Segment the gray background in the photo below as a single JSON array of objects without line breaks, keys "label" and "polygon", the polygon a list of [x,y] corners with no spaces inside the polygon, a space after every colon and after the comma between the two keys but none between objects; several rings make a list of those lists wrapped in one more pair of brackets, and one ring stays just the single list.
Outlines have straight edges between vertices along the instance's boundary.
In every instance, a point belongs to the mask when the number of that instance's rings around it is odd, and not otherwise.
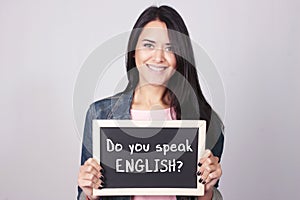
[{"label": "gray background", "polygon": [[[296,0],[277,0],[177,1],[46,1],[30,0],[26,1],[16,0],[7,1],[1,0],[0,5],[0,87],[1,94],[0,105],[1,162],[0,173],[0,199],[74,199],[76,195],[77,174],[79,167],[81,140],[74,119],[72,104],[73,92],[77,76],[85,59],[99,45],[113,36],[131,29],[138,15],[148,6],[156,3],[172,5],[181,13],[189,29],[192,39],[203,46],[215,64],[223,81],[225,92],[226,111],[224,122],[226,126],[226,141],[222,164],[224,173],[220,183],[220,188],[225,199],[290,199],[298,197],[299,179],[299,139],[297,126],[300,118],[299,64],[300,36],[299,17],[300,3]],[[114,89],[108,82],[106,90],[99,94],[99,97],[110,95]],[[120,65],[120,71],[116,72],[116,79],[124,72],[124,65]]]}]

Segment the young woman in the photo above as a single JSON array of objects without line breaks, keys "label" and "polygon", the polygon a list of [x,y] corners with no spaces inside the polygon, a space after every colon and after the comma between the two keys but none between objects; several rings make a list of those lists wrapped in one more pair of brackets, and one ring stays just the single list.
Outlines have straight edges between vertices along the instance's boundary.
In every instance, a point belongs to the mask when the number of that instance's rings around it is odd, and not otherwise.
[{"label": "young woman", "polygon": [[201,91],[195,66],[194,56],[191,43],[187,29],[181,17],[174,9],[167,6],[155,7],[153,6],[146,9],[140,16],[134,26],[129,39],[126,65],[128,78],[129,83],[124,91],[112,97],[101,100],[92,104],[88,110],[85,124],[80,171],[78,177],[79,192],[78,193],[78,199],[100,199],[100,197],[92,196],[92,189],[104,186],[105,178],[101,167],[92,157],[92,119],[122,119],[145,120],[179,120],[183,119],[206,120],[207,126],[207,139],[214,138],[215,144],[213,148],[206,151],[205,155],[199,159],[199,168],[195,175],[202,176],[200,180],[205,186],[205,195],[200,197],[160,196],[105,197],[101,197],[101,199],[132,199],[136,200],[147,199],[160,199],[164,200],[169,199],[222,199],[221,195],[217,189],[218,185],[218,181],[222,173],[221,167],[219,163],[223,149],[223,124],[206,100]]}]

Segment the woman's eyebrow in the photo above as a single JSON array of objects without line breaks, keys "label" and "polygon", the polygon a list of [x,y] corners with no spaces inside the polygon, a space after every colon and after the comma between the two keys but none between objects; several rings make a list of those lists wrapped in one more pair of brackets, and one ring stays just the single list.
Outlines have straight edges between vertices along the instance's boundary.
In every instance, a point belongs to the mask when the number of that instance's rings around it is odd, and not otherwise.
[{"label": "woman's eyebrow", "polygon": [[[152,40],[148,39],[144,39],[141,41],[148,42],[155,44],[156,42]],[[165,45],[170,46],[172,46],[172,43],[165,43]]]},{"label": "woman's eyebrow", "polygon": [[144,39],[141,41],[144,41],[152,43],[157,43],[155,41],[148,39]]}]

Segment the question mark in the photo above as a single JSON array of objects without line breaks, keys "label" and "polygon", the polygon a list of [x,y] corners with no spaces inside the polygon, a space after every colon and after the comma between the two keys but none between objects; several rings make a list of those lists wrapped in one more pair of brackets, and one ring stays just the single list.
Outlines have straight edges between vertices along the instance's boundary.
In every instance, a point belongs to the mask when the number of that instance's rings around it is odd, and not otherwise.
[{"label": "question mark", "polygon": [[180,170],[183,165],[183,162],[179,160],[177,162],[178,165],[179,163],[178,168],[178,172],[182,171]]}]

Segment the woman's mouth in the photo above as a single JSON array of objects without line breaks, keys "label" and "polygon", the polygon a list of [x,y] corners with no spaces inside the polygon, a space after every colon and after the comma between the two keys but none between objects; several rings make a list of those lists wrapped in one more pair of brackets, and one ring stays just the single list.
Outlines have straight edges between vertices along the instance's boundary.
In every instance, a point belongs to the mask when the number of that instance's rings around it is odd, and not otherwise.
[{"label": "woman's mouth", "polygon": [[167,69],[167,66],[159,66],[146,64],[147,67],[151,70],[158,72],[165,71],[163,70]]}]

